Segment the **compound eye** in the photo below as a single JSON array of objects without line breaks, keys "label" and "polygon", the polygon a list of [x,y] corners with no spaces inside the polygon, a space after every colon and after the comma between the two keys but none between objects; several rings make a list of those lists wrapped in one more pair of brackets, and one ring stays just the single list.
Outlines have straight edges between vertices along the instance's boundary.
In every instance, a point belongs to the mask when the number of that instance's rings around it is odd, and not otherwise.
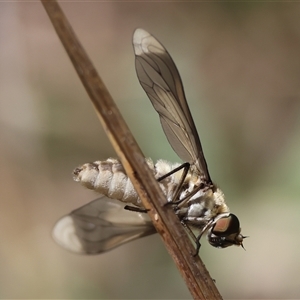
[{"label": "compound eye", "polygon": [[229,246],[235,245],[242,246],[243,237],[240,233],[241,230],[238,218],[232,214],[228,214],[230,215],[224,216],[217,220],[210,230],[209,230],[207,235],[209,243],[213,246],[219,248],[225,248]]},{"label": "compound eye", "polygon": [[212,229],[212,233],[216,235],[217,236],[221,236],[225,237],[232,234],[239,234],[240,232],[240,224],[238,218],[233,214],[229,214],[228,216],[220,218],[219,221],[218,219]]}]

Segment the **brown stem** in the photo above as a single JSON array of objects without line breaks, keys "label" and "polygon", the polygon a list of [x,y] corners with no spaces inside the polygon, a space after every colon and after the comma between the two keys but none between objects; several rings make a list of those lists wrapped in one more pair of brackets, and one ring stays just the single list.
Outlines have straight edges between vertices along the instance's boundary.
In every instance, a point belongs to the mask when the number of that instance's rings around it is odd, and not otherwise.
[{"label": "brown stem", "polygon": [[152,220],[154,225],[161,236],[169,252],[181,273],[194,299],[222,299],[214,283],[205,267],[199,257],[193,258],[194,248],[178,218],[174,213],[171,206],[164,206],[166,199],[149,169],[141,152],[136,142],[119,112],[109,93],[72,29],[60,7],[55,0],[41,0],[57,33],[69,56],[94,106],[101,123],[105,130],[126,171],[139,195]]}]

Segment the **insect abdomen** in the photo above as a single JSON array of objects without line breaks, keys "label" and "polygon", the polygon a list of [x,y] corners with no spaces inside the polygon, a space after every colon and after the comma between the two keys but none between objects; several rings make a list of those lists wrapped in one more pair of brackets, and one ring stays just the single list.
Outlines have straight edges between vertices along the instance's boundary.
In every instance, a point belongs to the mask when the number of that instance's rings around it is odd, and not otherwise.
[{"label": "insect abdomen", "polygon": [[[121,163],[116,159],[110,158],[105,161],[96,161],[92,163],[87,163],[79,167],[74,170],[74,180],[79,182],[86,187],[107,196],[112,199],[116,199],[126,203],[131,203],[137,206],[142,206],[141,202],[130,180],[126,174],[124,169]],[[153,171],[153,164],[152,160],[146,160],[149,166]]]}]

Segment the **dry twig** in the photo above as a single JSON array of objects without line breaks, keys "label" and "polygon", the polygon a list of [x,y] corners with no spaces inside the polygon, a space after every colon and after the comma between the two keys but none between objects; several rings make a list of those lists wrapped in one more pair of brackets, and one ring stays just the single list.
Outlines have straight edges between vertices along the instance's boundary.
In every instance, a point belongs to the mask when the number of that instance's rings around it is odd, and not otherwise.
[{"label": "dry twig", "polygon": [[55,0],[42,1],[42,2],[57,33],[67,52],[83,84],[91,99],[101,123],[105,130],[119,157],[126,171],[141,199],[145,208],[149,209],[149,214],[158,232],[161,236],[169,252],[173,258],[187,285],[194,299],[222,299],[214,283],[205,267],[199,257],[193,257],[194,248],[178,218],[174,213],[171,206],[164,206],[166,199],[146,163],[143,155],[117,108],[105,86],[77,38],[58,4]]}]

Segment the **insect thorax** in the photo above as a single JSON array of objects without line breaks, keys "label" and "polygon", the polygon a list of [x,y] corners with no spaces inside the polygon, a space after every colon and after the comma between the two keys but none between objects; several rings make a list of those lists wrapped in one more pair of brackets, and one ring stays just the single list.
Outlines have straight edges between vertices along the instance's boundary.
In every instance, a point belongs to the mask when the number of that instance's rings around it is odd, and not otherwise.
[{"label": "insect thorax", "polygon": [[179,205],[176,212],[180,219],[186,223],[194,227],[200,228],[206,225],[210,221],[220,214],[229,212],[229,209],[225,202],[224,194],[219,188],[215,188],[214,192],[212,188],[204,191],[200,190],[188,201],[183,205]]}]

